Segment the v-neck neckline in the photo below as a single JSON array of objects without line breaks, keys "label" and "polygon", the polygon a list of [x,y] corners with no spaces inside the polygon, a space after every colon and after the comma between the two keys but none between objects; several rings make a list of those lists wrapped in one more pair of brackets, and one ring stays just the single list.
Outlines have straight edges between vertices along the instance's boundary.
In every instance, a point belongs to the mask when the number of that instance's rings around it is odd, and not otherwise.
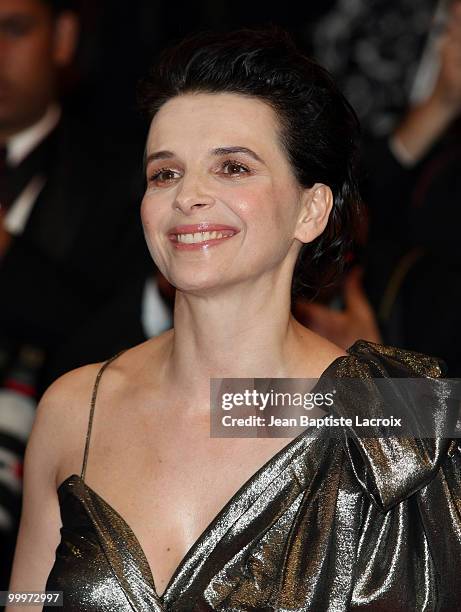
[{"label": "v-neck neckline", "polygon": [[[150,585],[155,596],[162,605],[169,596],[175,583],[185,569],[188,562],[193,556],[195,552],[205,541],[207,536],[219,522],[225,514],[229,512],[236,499],[244,495],[255,481],[275,463],[301,441],[314,427],[307,427],[273,455],[247,479],[243,483],[206,526],[196,540],[189,548],[179,562],[162,593],[158,594],[152,567],[138,538],[129,524],[120,513],[91,487],[85,481],[80,475],[74,473],[67,477],[59,486],[57,490],[58,494],[73,480],[79,482],[87,492],[95,496],[112,512],[118,517],[132,537],[149,571]],[[327,367],[318,378],[318,382],[328,376],[331,370],[344,361],[353,358],[353,345],[347,350],[347,354],[336,357]]]}]

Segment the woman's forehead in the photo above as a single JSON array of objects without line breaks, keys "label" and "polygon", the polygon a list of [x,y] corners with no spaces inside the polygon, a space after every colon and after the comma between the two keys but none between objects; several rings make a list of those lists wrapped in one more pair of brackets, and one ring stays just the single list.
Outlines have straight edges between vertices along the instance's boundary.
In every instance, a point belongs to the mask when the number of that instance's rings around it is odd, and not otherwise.
[{"label": "woman's forehead", "polygon": [[258,98],[232,93],[188,93],[171,99],[163,105],[153,119],[149,131],[148,146],[162,147],[167,145],[171,147],[173,142],[182,143],[189,140],[198,144],[209,145],[213,142],[238,141],[242,144],[256,145],[260,148],[273,145],[277,137],[278,123],[275,113],[271,106]]}]

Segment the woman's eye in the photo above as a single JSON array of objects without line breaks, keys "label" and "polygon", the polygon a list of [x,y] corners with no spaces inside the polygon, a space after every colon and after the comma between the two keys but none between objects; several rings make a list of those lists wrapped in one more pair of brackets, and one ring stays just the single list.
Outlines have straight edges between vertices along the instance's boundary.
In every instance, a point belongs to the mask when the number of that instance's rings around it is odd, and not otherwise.
[{"label": "woman's eye", "polygon": [[224,174],[231,175],[240,175],[248,173],[249,169],[245,166],[237,162],[229,160],[229,161],[224,162],[223,167],[224,171],[225,169]]},{"label": "woman's eye", "polygon": [[149,180],[150,183],[167,183],[176,178],[175,174],[179,173],[167,168],[163,168],[152,174]]}]

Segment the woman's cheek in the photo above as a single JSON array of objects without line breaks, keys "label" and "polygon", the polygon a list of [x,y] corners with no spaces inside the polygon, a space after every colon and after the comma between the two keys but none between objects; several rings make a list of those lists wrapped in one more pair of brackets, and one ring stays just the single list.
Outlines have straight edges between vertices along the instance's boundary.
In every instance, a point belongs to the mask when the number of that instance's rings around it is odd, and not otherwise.
[{"label": "woman's cheek", "polygon": [[142,200],[141,202],[140,211],[140,215],[141,221],[144,227],[146,227],[149,222],[147,211],[148,205],[147,196],[145,195]]},{"label": "woman's cheek", "polygon": [[146,194],[143,199],[141,203],[140,212],[141,221],[143,226],[144,226],[145,230],[149,229],[150,230],[159,224],[160,220],[158,217],[158,213],[160,209],[159,203],[157,199],[154,201],[152,197],[149,197],[149,194]]},{"label": "woman's cheek", "polygon": [[270,211],[272,207],[272,194],[271,190],[255,186],[250,187],[246,186],[237,191],[237,190],[228,193],[226,199],[234,210],[249,220],[257,220],[261,221]]},{"label": "woman's cheek", "polygon": [[157,222],[153,214],[152,201],[151,203],[147,197],[144,197],[141,203],[140,212],[140,216],[144,235],[147,246],[152,258],[158,267],[159,263],[159,249],[155,242],[154,233],[155,227],[157,226]]}]

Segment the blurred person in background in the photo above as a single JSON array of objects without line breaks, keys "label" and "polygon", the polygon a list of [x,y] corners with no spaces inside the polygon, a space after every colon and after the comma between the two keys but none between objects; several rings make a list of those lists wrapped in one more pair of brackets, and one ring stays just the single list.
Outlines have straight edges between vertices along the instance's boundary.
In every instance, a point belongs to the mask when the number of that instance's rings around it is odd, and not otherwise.
[{"label": "blurred person in background", "polygon": [[459,240],[459,228],[461,221],[461,1],[440,2],[413,90],[413,95],[408,109],[389,137],[377,140],[365,149],[364,161],[367,169],[365,197],[370,209],[370,228],[365,281],[367,292],[377,313],[379,327],[386,341],[403,347],[408,346],[442,357],[447,363],[450,376],[461,377],[461,244]]},{"label": "blurred person in background", "polygon": [[[20,509],[23,453],[34,415],[36,402],[45,387],[66,370],[91,360],[104,358],[155,333],[155,304],[159,302],[155,284],[145,282],[148,271],[152,271],[137,215],[142,184],[137,182],[139,157],[128,136],[120,127],[102,126],[69,112],[60,101],[60,75],[72,63],[78,42],[79,24],[78,5],[68,0],[0,0],[0,422],[0,590],[7,587]],[[154,302],[149,330],[141,321],[142,301],[147,297]],[[103,323],[117,312],[117,334],[103,332]]]},{"label": "blurred person in background", "polygon": [[[461,134],[459,117],[461,109],[461,3],[441,1],[436,8],[427,40],[414,81],[409,106],[390,133],[380,137],[365,134],[363,149],[364,181],[364,198],[369,207],[369,227],[364,229],[363,241],[358,250],[362,266],[352,270],[343,283],[341,296],[327,303],[299,302],[295,309],[298,319],[315,331],[344,347],[357,338],[378,339],[402,347],[409,347],[440,356],[447,362],[450,376],[461,376],[461,349],[459,303],[461,299],[461,251],[457,234],[460,221]],[[367,40],[369,54],[362,60],[362,69],[372,68],[372,59],[379,63],[373,74],[397,74],[398,50],[394,50],[394,63],[378,53],[379,41]],[[409,42],[403,32],[395,44],[409,54]],[[363,84],[352,95],[359,96],[367,77],[364,73],[350,82]],[[375,109],[375,115],[389,123],[388,108]],[[353,56],[359,58],[365,43],[359,38]],[[422,23],[416,16],[408,21],[410,28]],[[339,34],[339,21],[331,18],[335,32]],[[415,32],[409,37],[414,45]],[[321,40],[322,30],[315,35]],[[380,88],[387,89],[384,81]]]}]

